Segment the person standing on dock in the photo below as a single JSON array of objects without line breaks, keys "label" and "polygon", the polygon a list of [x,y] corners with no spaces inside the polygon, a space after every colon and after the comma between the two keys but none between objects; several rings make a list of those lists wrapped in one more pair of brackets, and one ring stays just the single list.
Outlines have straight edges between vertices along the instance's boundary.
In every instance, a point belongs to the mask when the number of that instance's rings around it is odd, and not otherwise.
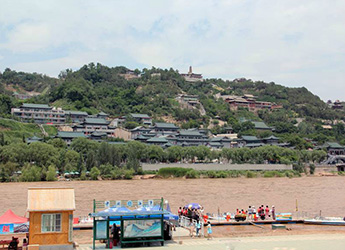
[{"label": "person standing on dock", "polygon": [[253,207],[252,205],[253,216],[253,220],[256,220],[257,216],[256,212],[257,212],[254,205]]},{"label": "person standing on dock", "polygon": [[275,210],[275,206],[273,204],[272,206],[271,212],[272,216],[272,220],[276,220]]},{"label": "person standing on dock", "polygon": [[199,237],[199,232],[201,228],[201,225],[200,220],[197,220],[196,225],[196,237]]},{"label": "person standing on dock", "polygon": [[207,236],[208,240],[212,239],[212,229],[210,221],[208,221],[207,226]]},{"label": "person standing on dock", "polygon": [[266,218],[268,219],[270,215],[269,214],[270,210],[268,206],[269,205],[266,205],[265,212]]},{"label": "person standing on dock", "polygon": [[252,220],[253,212],[253,208],[250,206],[249,205],[248,212],[248,220]]}]

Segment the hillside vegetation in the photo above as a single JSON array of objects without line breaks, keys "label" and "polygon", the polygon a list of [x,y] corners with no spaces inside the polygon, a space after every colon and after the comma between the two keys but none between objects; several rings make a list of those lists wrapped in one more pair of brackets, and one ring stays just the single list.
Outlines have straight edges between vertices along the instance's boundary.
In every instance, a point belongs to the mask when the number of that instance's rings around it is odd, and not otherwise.
[{"label": "hillside vegetation", "polygon": [[[328,107],[319,97],[314,95],[305,88],[289,88],[274,83],[256,82],[249,79],[239,79],[232,81],[225,81],[221,79],[207,79],[201,82],[186,82],[177,70],[153,68],[140,70],[136,69],[135,74],[141,77],[127,80],[122,76],[129,70],[124,67],[109,67],[99,64],[90,63],[75,71],[67,70],[61,72],[58,79],[51,78],[34,73],[33,74],[13,71],[7,68],[0,76],[0,89],[4,89],[4,84],[15,83],[27,90],[41,91],[50,88],[42,94],[26,102],[47,103],[67,109],[85,111],[92,114],[102,111],[114,116],[131,113],[146,113],[154,117],[154,121],[160,121],[168,118],[184,128],[188,128],[212,125],[212,133],[223,133],[223,127],[217,124],[231,125],[236,133],[261,136],[267,136],[267,133],[262,135],[239,121],[245,119],[255,121],[263,121],[275,128],[275,134],[294,145],[298,145],[302,148],[308,147],[303,138],[307,137],[315,140],[320,144],[328,140],[336,140],[344,143],[344,128],[342,124],[335,125],[332,130],[324,130],[321,126],[326,119],[331,124],[338,120],[345,119],[345,111],[335,111]],[[258,100],[274,102],[283,106],[282,110],[271,111],[263,110],[256,113],[252,113],[245,109],[234,111],[230,110],[229,105],[222,100],[214,98],[217,93],[235,95],[252,94],[257,96]],[[181,109],[175,98],[180,93],[198,95],[207,115],[201,116],[197,110]],[[11,107],[17,106],[21,103],[9,95],[5,90],[0,95],[0,115],[9,117]],[[161,73],[158,77],[152,73]]]},{"label": "hillside vegetation", "polygon": [[[16,121],[8,119],[0,119],[0,135],[4,134],[5,143],[12,143],[23,142],[26,138],[31,137],[35,135],[42,138],[43,136],[40,129],[37,124],[27,123],[23,123]],[[50,135],[54,135],[57,133],[57,129],[53,126],[43,125],[46,132]]]}]

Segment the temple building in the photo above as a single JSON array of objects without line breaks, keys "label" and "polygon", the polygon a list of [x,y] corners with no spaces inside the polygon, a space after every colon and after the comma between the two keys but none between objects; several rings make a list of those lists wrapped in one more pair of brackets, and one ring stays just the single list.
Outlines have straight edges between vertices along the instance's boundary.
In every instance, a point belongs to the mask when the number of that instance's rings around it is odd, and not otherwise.
[{"label": "temple building", "polygon": [[189,69],[188,73],[184,73],[180,74],[185,80],[190,82],[203,81],[203,79],[202,74],[197,74],[192,72],[192,66],[190,66]]}]

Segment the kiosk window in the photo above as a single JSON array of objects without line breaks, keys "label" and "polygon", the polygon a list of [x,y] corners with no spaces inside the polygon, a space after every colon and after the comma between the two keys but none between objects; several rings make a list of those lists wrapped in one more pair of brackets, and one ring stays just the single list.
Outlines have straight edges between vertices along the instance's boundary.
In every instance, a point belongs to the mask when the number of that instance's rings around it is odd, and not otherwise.
[{"label": "kiosk window", "polygon": [[44,232],[60,232],[61,230],[61,214],[42,214],[42,224],[41,231]]}]

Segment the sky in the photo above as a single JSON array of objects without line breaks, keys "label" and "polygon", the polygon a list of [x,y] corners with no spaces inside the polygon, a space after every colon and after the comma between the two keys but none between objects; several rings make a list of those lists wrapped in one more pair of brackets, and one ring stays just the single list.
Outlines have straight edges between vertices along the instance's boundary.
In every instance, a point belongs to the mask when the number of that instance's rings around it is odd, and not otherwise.
[{"label": "sky", "polygon": [[0,0],[0,71],[9,68],[19,71],[36,72],[56,77],[64,68],[78,69],[85,64],[96,62],[112,67],[122,65],[132,69],[157,67],[162,68],[173,68],[186,73],[191,64],[195,73],[202,73],[205,78],[221,78],[230,80],[241,77],[275,83],[291,87],[306,87],[325,101],[339,99],[345,101],[345,0],[177,0],[57,0],[53,1],[47,0]]}]

